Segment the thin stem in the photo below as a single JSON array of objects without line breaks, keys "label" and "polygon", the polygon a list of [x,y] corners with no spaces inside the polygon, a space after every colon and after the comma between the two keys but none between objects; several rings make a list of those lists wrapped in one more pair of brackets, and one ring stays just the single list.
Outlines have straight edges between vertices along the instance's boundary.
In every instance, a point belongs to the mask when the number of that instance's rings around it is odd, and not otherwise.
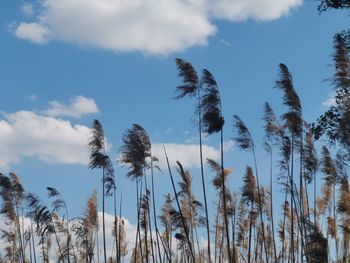
[{"label": "thin stem", "polygon": [[200,158],[201,174],[202,188],[204,200],[204,206],[206,218],[206,222],[207,240],[207,248],[209,263],[211,263],[211,258],[210,237],[210,226],[209,222],[208,209],[206,191],[205,182],[204,171],[203,160],[202,139],[202,132],[201,107],[201,103],[200,99],[201,97],[200,90],[200,86],[198,89],[198,116],[199,126],[198,124],[199,130],[199,138],[200,154]]},{"label": "thin stem", "polygon": [[[153,161],[152,152],[151,154],[151,180],[152,194],[153,212],[154,220],[155,230],[158,231],[157,218],[156,212],[155,199],[154,182],[154,176]],[[158,255],[160,260],[160,263],[162,262],[162,259],[160,247],[158,235],[156,235],[156,239],[158,251]]]},{"label": "thin stem", "polygon": [[195,259],[193,250],[189,235],[185,220],[183,215],[181,207],[179,201],[175,185],[172,174],[170,166],[169,161],[166,150],[164,144],[163,147],[167,163],[169,173],[171,180],[172,185],[176,201],[179,211],[185,233],[188,243],[193,263],[195,262]]},{"label": "thin stem", "polygon": [[271,223],[273,239],[273,246],[275,261],[276,262],[278,261],[277,256],[276,246],[274,222],[273,203],[273,172],[272,168],[273,162],[273,148],[271,143],[270,154],[270,196],[271,194],[270,199],[271,219]]},{"label": "thin stem", "polygon": [[232,259],[231,251],[230,247],[229,228],[228,222],[226,197],[225,182],[224,168],[223,151],[223,130],[221,127],[220,133],[221,139],[220,137],[221,147],[221,174],[222,188],[223,204],[224,218],[226,237],[227,247],[228,259],[230,263],[233,262]]},{"label": "thin stem", "polygon": [[107,263],[106,243],[105,232],[105,169],[103,166],[103,174],[102,195],[102,212],[103,236],[103,240],[104,258],[104,262]]},{"label": "thin stem", "polygon": [[33,225],[32,220],[30,217],[31,226],[30,224],[31,230],[30,229],[31,233],[32,243],[33,250],[34,262],[37,263],[36,257],[35,246],[35,241],[34,236]]},{"label": "thin stem", "polygon": [[[157,236],[159,236],[159,238],[162,244],[164,252],[169,262],[171,263],[171,259],[169,255],[170,252],[171,254],[171,252],[170,250],[168,254],[168,252],[165,243],[164,245],[164,241],[161,235],[158,230],[157,228],[156,231]],[[169,248],[168,248],[169,250],[171,249]]]},{"label": "thin stem", "polygon": [[[256,174],[257,186],[258,196],[258,200],[259,204],[258,204],[262,230],[263,246],[264,246],[265,256],[266,263],[270,262],[269,261],[268,258],[267,247],[265,237],[265,230],[263,218],[262,204],[261,197],[260,189],[259,176],[258,172],[256,156],[255,151],[254,145],[253,144],[252,150],[254,161],[255,170]],[[251,141],[253,142],[252,139]]]},{"label": "thin stem", "polygon": [[117,210],[116,205],[117,207],[116,201],[117,203],[116,196],[116,190],[115,186],[113,190],[114,202],[114,233],[115,237],[116,253],[116,260],[118,261],[119,250],[118,241],[119,237],[118,236],[117,217]]},{"label": "thin stem", "polygon": [[118,236],[118,250],[117,263],[121,263],[121,227],[122,221],[121,223],[122,217],[122,193],[120,199],[119,215],[119,219]]},{"label": "thin stem", "polygon": [[248,245],[248,263],[252,262],[251,261],[251,237],[252,233],[253,215],[253,202],[251,202],[250,218],[249,229],[249,233],[248,240],[249,238]]}]

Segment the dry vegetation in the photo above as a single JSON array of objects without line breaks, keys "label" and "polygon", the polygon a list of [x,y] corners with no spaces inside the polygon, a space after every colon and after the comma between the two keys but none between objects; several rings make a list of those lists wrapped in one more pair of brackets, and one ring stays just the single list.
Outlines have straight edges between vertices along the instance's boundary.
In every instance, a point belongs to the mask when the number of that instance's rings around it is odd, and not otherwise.
[{"label": "dry vegetation", "polygon": [[[175,99],[190,97],[194,98],[199,138],[202,196],[194,196],[191,173],[178,161],[176,167],[182,181],[175,183],[165,147],[164,151],[168,164],[168,173],[173,192],[165,195],[163,207],[157,212],[154,197],[154,172],[157,168],[157,157],[152,155],[152,146],[147,132],[137,123],[124,133],[120,161],[129,167],[127,176],[136,186],[137,232],[135,244],[127,243],[124,222],[121,212],[121,201],[117,197],[113,164],[105,150],[105,138],[102,125],[98,120],[93,121],[90,144],[90,169],[100,169],[102,180],[102,226],[99,226],[97,192],[92,193],[87,202],[85,212],[78,218],[70,218],[65,200],[58,190],[51,187],[47,188],[50,205],[46,205],[36,194],[25,191],[18,176],[14,172],[7,175],[0,174],[0,189],[1,219],[7,227],[0,232],[5,247],[0,248],[0,262],[49,262],[56,258],[58,262],[124,262],[126,255],[133,262],[249,262],[350,262],[350,192],[347,166],[350,158],[350,87],[349,35],[345,32],[334,37],[333,61],[335,73],[330,82],[336,93],[336,103],[313,124],[308,123],[303,119],[301,103],[293,84],[292,76],[286,65],[279,64],[276,88],[281,92],[285,113],[278,117],[267,102],[263,108],[264,136],[263,144],[270,164],[269,185],[263,186],[260,181],[256,157],[256,145],[248,128],[240,117],[235,115],[227,124],[233,127],[236,146],[252,154],[253,166],[247,166],[240,191],[235,192],[227,185],[231,170],[224,167],[223,138],[224,121],[218,85],[213,75],[206,68],[199,74],[189,62],[176,58],[176,64],[182,84],[177,87]],[[220,133],[221,153],[220,160],[203,159],[202,142],[202,133],[210,134]],[[105,216],[106,201],[114,203],[114,221],[112,233],[106,233]],[[326,1],[321,2],[320,12],[331,8],[349,8],[349,1]],[[215,214],[208,215],[207,187],[213,187],[217,194],[209,200],[215,200]],[[106,235],[113,235],[113,255],[107,255]],[[275,186],[282,190],[283,201],[279,201],[273,196]],[[199,230],[205,233],[206,245],[200,243]],[[277,206],[282,209],[280,214],[273,213]],[[103,234],[100,241],[97,234],[100,228]],[[324,139],[315,146],[313,140]],[[206,164],[210,169],[210,173],[204,170]],[[275,173],[276,164],[280,171]]]}]

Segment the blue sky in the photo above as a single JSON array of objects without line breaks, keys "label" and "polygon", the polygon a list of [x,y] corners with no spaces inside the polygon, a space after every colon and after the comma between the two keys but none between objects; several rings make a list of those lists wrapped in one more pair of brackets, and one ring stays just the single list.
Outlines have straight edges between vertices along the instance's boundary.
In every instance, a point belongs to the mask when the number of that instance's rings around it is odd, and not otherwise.
[{"label": "blue sky", "polygon": [[[86,9],[81,6],[82,0],[75,1],[76,6],[70,6],[67,1],[49,0],[41,1],[15,1],[5,0],[0,2],[0,112],[0,144],[0,172],[16,171],[22,179],[26,190],[37,192],[45,199],[45,186],[55,186],[68,201],[72,216],[78,216],[84,209],[86,199],[94,189],[100,190],[100,172],[89,170],[86,164],[88,154],[85,142],[87,131],[95,117],[102,122],[107,139],[110,144],[109,153],[115,159],[122,140],[122,134],[134,123],[141,124],[148,132],[156,148],[163,143],[169,144],[169,152],[173,153],[173,162],[177,157],[191,168],[196,186],[199,181],[198,167],[194,164],[196,156],[197,133],[191,121],[193,114],[193,101],[187,99],[180,101],[171,100],[176,85],[180,83],[174,61],[178,56],[191,62],[199,71],[205,67],[212,72],[219,84],[225,120],[225,140],[228,147],[232,136],[232,115],[237,114],[245,120],[258,144],[262,141],[262,109],[265,101],[269,101],[277,113],[282,113],[281,93],[273,87],[278,73],[278,63],[285,63],[293,74],[295,87],[302,101],[304,117],[308,121],[313,122],[327,107],[323,105],[333,91],[325,80],[332,76],[331,58],[333,34],[348,28],[348,12],[328,12],[321,15],[317,13],[317,2],[296,0],[259,0],[233,1],[219,0],[216,5],[209,1],[145,1],[145,6],[139,1],[125,1],[89,0]],[[251,163],[250,157],[233,148],[227,147],[225,165],[234,169],[230,183],[236,190],[240,185],[245,165]],[[125,179],[125,170],[115,162],[118,191],[123,193],[125,214],[134,224],[134,185]],[[156,174],[156,189],[159,205],[170,188],[168,174]],[[218,157],[218,135],[205,139],[208,155],[213,158]],[[267,171],[267,166],[262,149],[258,150],[260,166]],[[262,182],[267,183],[267,178],[263,176]],[[202,194],[198,186],[198,198]],[[212,175],[208,173],[208,182]]]}]

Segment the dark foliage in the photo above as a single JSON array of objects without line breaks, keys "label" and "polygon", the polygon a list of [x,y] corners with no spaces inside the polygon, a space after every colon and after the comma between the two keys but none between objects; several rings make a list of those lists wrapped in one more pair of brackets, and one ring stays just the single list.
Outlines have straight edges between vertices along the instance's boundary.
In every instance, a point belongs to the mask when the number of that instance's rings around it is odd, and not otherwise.
[{"label": "dark foliage", "polygon": [[308,247],[307,254],[308,252],[307,258],[310,260],[307,262],[314,263],[327,263],[328,261],[328,243],[327,239],[323,236],[322,232],[312,223],[308,223],[310,224],[307,224],[308,242]]},{"label": "dark foliage", "polygon": [[349,124],[350,118],[350,70],[349,51],[347,47],[345,38],[340,34],[336,34],[334,38],[334,47],[335,51],[333,55],[333,59],[335,70],[334,76],[331,80],[331,83],[334,88],[336,93],[335,98],[335,105],[333,105],[323,114],[318,118],[315,124],[313,124],[313,131],[315,135],[315,139],[318,139],[325,134],[329,140],[331,144],[338,142],[347,149],[350,150],[350,128]]},{"label": "dark foliage", "polygon": [[311,129],[308,129],[310,130],[306,133],[304,145],[303,163],[304,167],[304,177],[306,178],[307,182],[307,183],[311,183],[316,172],[318,167],[318,163],[317,154],[316,150],[314,146],[313,134]]},{"label": "dark foliage", "polygon": [[301,134],[302,130],[302,121],[301,106],[299,97],[294,89],[292,77],[287,66],[281,63],[279,66],[279,78],[276,82],[276,88],[277,88],[283,91],[283,104],[288,107],[288,111],[282,115],[282,120],[284,121],[285,125],[289,130],[293,134],[297,136]]},{"label": "dark foliage", "polygon": [[203,94],[201,98],[202,116],[203,131],[209,134],[215,133],[220,131],[224,124],[224,119],[221,112],[221,103],[219,91],[217,84],[213,76],[208,70],[204,69],[202,72],[202,78],[201,78]]},{"label": "dark foliage", "polygon": [[27,216],[31,218],[36,225],[36,230],[42,242],[45,236],[48,236],[54,233],[55,233],[55,229],[52,214],[50,210],[40,199],[37,195],[32,193],[28,193],[25,197],[26,205],[27,203],[28,211]]},{"label": "dark foliage", "polygon": [[236,134],[236,135],[233,139],[242,150],[246,150],[250,151],[253,150],[254,146],[250,133],[244,122],[236,115],[233,116],[234,122],[234,131]]},{"label": "dark foliage", "polygon": [[121,153],[120,162],[124,163],[129,165],[129,171],[126,175],[130,178],[135,179],[142,177],[144,173],[144,169],[150,167],[146,159],[151,157],[151,144],[147,133],[141,126],[137,124],[133,124],[131,128],[127,130],[123,137],[123,144],[120,151]]},{"label": "dark foliage", "polygon": [[323,12],[328,10],[331,9],[349,9],[350,7],[350,0],[322,0],[322,1],[318,6],[318,8],[319,12]]},{"label": "dark foliage", "polygon": [[184,97],[187,96],[196,96],[199,86],[199,81],[197,73],[192,64],[182,59],[178,58],[176,60],[176,65],[179,72],[178,76],[182,78],[183,84],[176,87],[176,94],[175,99],[179,99]]},{"label": "dark foliage", "polygon": [[253,203],[256,201],[257,197],[257,187],[255,178],[253,174],[252,168],[249,166],[247,166],[246,171],[246,173],[243,179],[243,183],[244,183],[242,190],[242,198],[247,202]]}]

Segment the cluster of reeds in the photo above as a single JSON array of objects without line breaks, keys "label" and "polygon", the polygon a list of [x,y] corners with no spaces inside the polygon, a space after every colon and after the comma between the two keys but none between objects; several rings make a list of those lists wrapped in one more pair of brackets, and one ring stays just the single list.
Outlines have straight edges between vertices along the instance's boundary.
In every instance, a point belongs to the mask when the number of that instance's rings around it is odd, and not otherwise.
[{"label": "cluster of reeds", "polygon": [[[198,73],[192,64],[182,59],[175,59],[182,85],[176,86],[175,99],[191,97],[195,100],[195,112],[199,137],[200,177],[203,196],[197,197],[193,189],[191,172],[182,165],[181,160],[176,162],[177,172],[181,180],[176,183],[165,146],[164,153],[168,169],[164,174],[168,174],[173,192],[165,195],[164,203],[159,211],[156,207],[154,173],[158,172],[157,157],[153,156],[151,140],[143,127],[135,124],[124,133],[119,162],[128,165],[127,177],[136,184],[136,234],[135,243],[128,242],[122,211],[122,199],[118,201],[114,165],[107,153],[103,128],[99,120],[94,120],[89,145],[91,154],[89,168],[100,169],[102,177],[102,227],[99,223],[97,192],[93,193],[87,201],[85,212],[79,218],[70,218],[64,198],[58,190],[52,187],[46,187],[50,205],[45,204],[36,194],[25,191],[16,173],[0,174],[0,196],[2,229],[0,237],[4,246],[0,248],[0,262],[22,263],[29,262],[99,262],[120,263],[127,259],[134,263],[165,262],[231,262],[350,262],[350,192],[347,166],[350,159],[350,65],[348,43],[345,34],[337,34],[334,39],[334,57],[335,73],[331,81],[336,93],[336,103],[313,124],[308,123],[303,119],[301,102],[293,84],[292,76],[287,66],[280,63],[275,87],[281,91],[285,112],[278,117],[267,102],[263,108],[264,138],[263,147],[267,154],[269,166],[269,184],[265,186],[261,184],[261,177],[257,159],[257,145],[245,122],[238,115],[233,115],[231,125],[233,129],[233,138],[237,147],[251,154],[251,165],[247,165],[241,189],[235,191],[229,186],[231,170],[224,166],[224,121],[218,84],[211,72],[205,69]],[[220,133],[221,156],[219,160],[203,159],[202,133],[209,134]],[[106,233],[105,210],[108,197],[112,197],[114,221],[111,233]],[[215,211],[209,215],[207,187],[215,189]],[[113,244],[107,244],[106,235],[113,236]],[[112,253],[107,255],[107,247],[113,247]],[[313,140],[325,139],[316,146]],[[101,228],[102,241],[98,234]],[[275,197],[276,190],[282,191]]]}]

